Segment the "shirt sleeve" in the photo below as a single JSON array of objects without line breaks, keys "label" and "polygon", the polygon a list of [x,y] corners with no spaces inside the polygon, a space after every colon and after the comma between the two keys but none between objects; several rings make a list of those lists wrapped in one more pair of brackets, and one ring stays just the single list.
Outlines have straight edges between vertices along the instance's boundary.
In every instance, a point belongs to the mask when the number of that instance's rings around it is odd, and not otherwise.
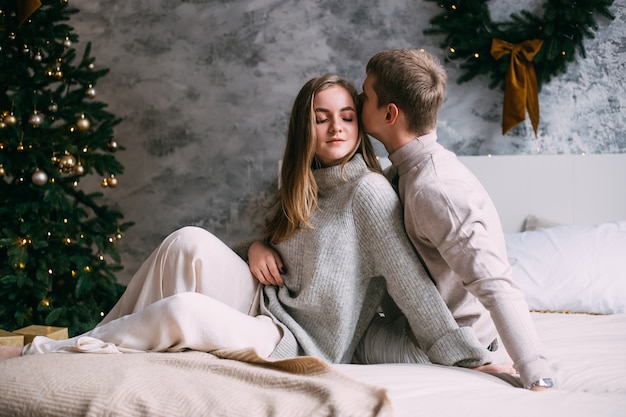
[{"label": "shirt sleeve", "polygon": [[490,199],[479,185],[457,179],[436,181],[426,185],[405,196],[414,201],[405,202],[405,206],[419,208],[411,211],[408,222],[413,223],[421,239],[433,246],[447,264],[462,281],[465,288],[478,299],[490,313],[500,337],[525,385],[545,376],[546,358],[543,353],[543,348],[531,318],[523,292],[513,281],[497,213]]}]

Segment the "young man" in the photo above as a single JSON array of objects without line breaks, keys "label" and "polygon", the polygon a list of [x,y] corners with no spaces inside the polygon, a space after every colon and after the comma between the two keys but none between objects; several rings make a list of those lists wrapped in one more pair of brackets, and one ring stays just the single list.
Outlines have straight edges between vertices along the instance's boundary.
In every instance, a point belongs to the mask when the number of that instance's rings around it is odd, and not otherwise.
[{"label": "young man", "polygon": [[367,64],[362,96],[362,120],[367,133],[380,141],[386,148],[392,165],[386,173],[397,189],[404,206],[405,225],[409,236],[446,303],[460,326],[471,326],[481,342],[492,350],[497,349],[497,337],[501,339],[516,368],[525,387],[536,391],[553,386],[547,362],[522,291],[513,283],[500,221],[495,206],[479,181],[456,157],[437,142],[436,127],[438,113],[444,100],[447,76],[444,69],[436,58],[422,50],[397,49],[382,51],[373,56]]}]

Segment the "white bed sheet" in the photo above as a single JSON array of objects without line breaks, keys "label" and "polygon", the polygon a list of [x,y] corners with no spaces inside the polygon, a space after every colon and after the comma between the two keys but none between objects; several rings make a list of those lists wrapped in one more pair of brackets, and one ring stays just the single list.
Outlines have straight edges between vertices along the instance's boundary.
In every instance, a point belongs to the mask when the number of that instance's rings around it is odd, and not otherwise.
[{"label": "white bed sheet", "polygon": [[429,365],[335,365],[338,370],[357,380],[386,388],[396,417],[411,416],[463,417],[512,416],[527,416],[544,415],[562,417],[626,417],[626,315],[622,314],[600,316],[580,314],[559,314],[531,313],[553,364],[556,387],[549,391],[535,392],[513,387],[494,376],[470,370]]}]

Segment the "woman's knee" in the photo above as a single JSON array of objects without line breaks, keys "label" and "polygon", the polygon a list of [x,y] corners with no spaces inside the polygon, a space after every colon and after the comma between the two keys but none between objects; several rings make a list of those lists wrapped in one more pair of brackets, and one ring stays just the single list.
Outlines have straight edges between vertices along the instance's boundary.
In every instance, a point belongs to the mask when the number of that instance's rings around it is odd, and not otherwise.
[{"label": "woman's knee", "polygon": [[195,292],[184,292],[180,293],[177,293],[162,300],[164,307],[164,313],[169,320],[180,320],[185,321],[195,317],[201,317],[206,314],[214,300],[208,296]]},{"label": "woman's knee", "polygon": [[169,235],[165,240],[185,241],[211,241],[220,240],[211,233],[205,229],[195,226],[185,226],[176,230]]},{"label": "woman's knee", "polygon": [[207,230],[194,226],[185,226],[173,232],[165,239],[164,243],[167,248],[168,252],[175,251],[193,254],[200,250],[209,252],[214,245],[225,246],[221,240]]}]

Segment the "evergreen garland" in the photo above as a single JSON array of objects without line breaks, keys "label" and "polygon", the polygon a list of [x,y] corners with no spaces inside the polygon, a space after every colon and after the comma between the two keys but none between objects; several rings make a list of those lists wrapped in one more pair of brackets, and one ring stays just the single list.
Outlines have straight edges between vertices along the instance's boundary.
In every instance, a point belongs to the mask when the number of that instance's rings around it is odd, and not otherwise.
[{"label": "evergreen garland", "polygon": [[425,0],[437,2],[443,11],[431,20],[433,27],[423,31],[427,35],[446,35],[441,45],[448,50],[446,61],[459,61],[462,74],[458,81],[465,82],[479,75],[488,74],[491,79],[489,87],[503,86],[509,63],[507,59],[496,61],[490,54],[491,45],[494,38],[514,44],[533,39],[543,39],[543,46],[533,60],[539,88],[556,76],[565,72],[568,63],[574,61],[577,49],[583,59],[587,56],[583,42],[585,38],[594,38],[594,33],[599,27],[594,16],[598,14],[612,20],[616,17],[608,10],[614,0],[547,0],[543,6],[544,12],[542,17],[527,11],[511,14],[509,22],[492,22],[487,0]]}]

